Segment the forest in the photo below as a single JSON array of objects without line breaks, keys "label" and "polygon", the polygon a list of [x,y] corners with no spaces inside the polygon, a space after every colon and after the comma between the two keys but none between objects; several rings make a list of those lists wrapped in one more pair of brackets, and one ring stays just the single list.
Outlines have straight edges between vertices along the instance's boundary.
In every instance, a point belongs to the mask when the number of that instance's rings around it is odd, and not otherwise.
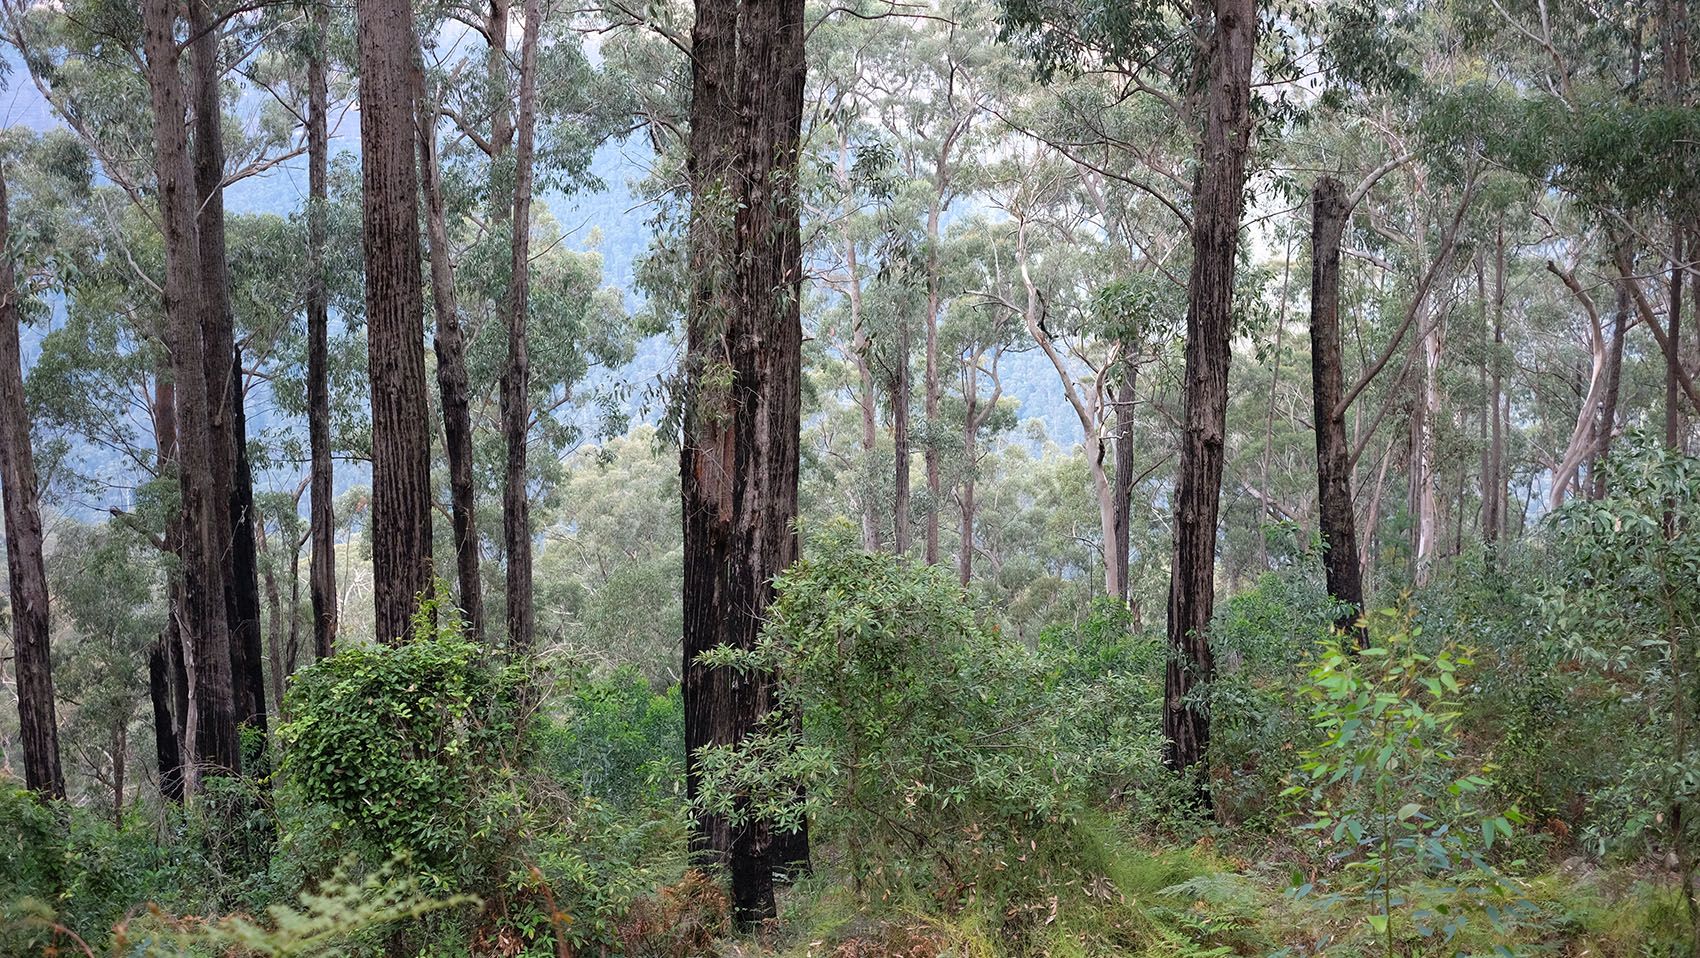
[{"label": "forest", "polygon": [[1086,958],[1533,956],[1700,958],[1700,12],[1671,0],[143,0],[0,0],[0,475],[8,581],[0,613],[0,956],[563,958]]}]

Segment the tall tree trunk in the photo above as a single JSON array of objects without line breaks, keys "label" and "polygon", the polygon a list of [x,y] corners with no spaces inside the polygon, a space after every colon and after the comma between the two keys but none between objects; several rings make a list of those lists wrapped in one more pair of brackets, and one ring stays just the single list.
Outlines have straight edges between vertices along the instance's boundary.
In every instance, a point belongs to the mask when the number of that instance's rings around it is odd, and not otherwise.
[{"label": "tall tree trunk", "polygon": [[3,497],[7,565],[20,731],[24,752],[25,780],[28,789],[53,798],[65,798],[65,784],[60,758],[50,648],[49,595],[43,551],[43,534],[21,360],[19,296],[11,254],[7,186],[0,170],[0,493]]},{"label": "tall tree trunk", "polygon": [[1669,283],[1668,342],[1672,345],[1666,354],[1665,403],[1665,446],[1676,451],[1681,448],[1684,430],[1684,420],[1680,387],[1681,367],[1681,323],[1683,302],[1684,238],[1682,227],[1673,227],[1671,260],[1673,264]]},{"label": "tall tree trunk", "polygon": [[1211,806],[1205,764],[1210,736],[1207,709],[1197,699],[1199,686],[1214,678],[1214,660],[1207,633],[1214,606],[1214,561],[1223,466],[1234,279],[1250,134],[1250,76],[1258,22],[1255,0],[1213,0],[1214,23],[1206,43],[1207,67],[1203,73],[1206,118],[1194,191],[1192,234],[1193,258],[1189,279],[1185,357],[1183,430],[1176,490],[1175,547],[1169,592],[1167,629],[1170,652],[1166,669],[1163,726],[1167,767],[1197,775],[1197,803],[1206,810]]},{"label": "tall tree trunk", "polygon": [[1503,217],[1496,223],[1493,308],[1493,354],[1491,360],[1491,382],[1489,391],[1492,404],[1491,439],[1489,461],[1489,474],[1484,480],[1489,505],[1485,510],[1484,528],[1485,558],[1490,571],[1496,567],[1498,543],[1505,526],[1507,496],[1505,470],[1505,426],[1503,387],[1504,312],[1506,293],[1506,258]]},{"label": "tall tree trunk", "polygon": [[[236,773],[241,766],[231,655],[232,645],[226,612],[223,528],[227,519],[227,500],[214,494],[213,461],[220,451],[212,436],[209,409],[208,355],[203,336],[204,287],[200,277],[200,251],[196,210],[198,199],[185,126],[187,99],[179,66],[175,5],[167,0],[145,0],[143,7],[143,41],[154,119],[155,168],[165,252],[164,310],[168,320],[177,416],[178,479],[181,508],[180,559],[183,597],[179,624],[188,683],[184,725],[186,795],[197,792],[203,766]],[[217,360],[211,364],[217,372],[225,369]]]},{"label": "tall tree trunk", "polygon": [[507,454],[503,504],[504,539],[507,559],[507,629],[510,648],[523,651],[532,648],[534,623],[532,569],[532,548],[527,487],[529,419],[529,364],[526,333],[529,307],[529,246],[537,88],[537,48],[541,17],[538,0],[524,0],[514,197],[511,230],[511,266],[506,309],[508,336],[508,358],[501,382],[501,412]]},{"label": "tall tree trunk", "polygon": [[946,184],[947,154],[940,157],[935,179],[938,189],[927,219],[927,297],[924,354],[923,389],[923,413],[926,424],[924,448],[924,478],[928,496],[928,511],[925,528],[923,560],[929,565],[938,563],[940,500],[940,461],[937,434],[940,399],[938,360],[938,327],[941,298],[938,247],[940,239],[939,226]]},{"label": "tall tree trunk", "polygon": [[1340,182],[1326,175],[1317,180],[1313,197],[1311,299],[1310,328],[1315,439],[1317,462],[1319,523],[1328,594],[1346,607],[1334,623],[1337,629],[1352,636],[1359,647],[1367,645],[1367,631],[1358,623],[1365,606],[1351,485],[1352,471],[1351,452],[1340,402],[1344,388],[1339,318],[1341,241],[1349,212]]},{"label": "tall tree trunk", "polygon": [[[730,4],[699,0],[694,34],[692,124],[687,162],[694,194],[690,237],[694,283],[688,321],[686,418],[680,456],[685,543],[684,596],[688,773],[700,745],[736,741],[754,730],[772,705],[771,677],[761,673],[716,676],[694,663],[698,653],[722,645],[751,648],[772,595],[772,579],[795,559],[801,389],[801,244],[796,186],[804,81],[803,12],[801,0],[746,0],[741,10]],[[752,820],[726,833],[735,917],[744,926],[773,915],[773,837],[765,821]],[[711,823],[696,844],[710,847],[725,823]],[[725,695],[725,702],[704,701],[704,693]]]},{"label": "tall tree trunk", "polygon": [[[686,161],[691,204],[687,241],[692,281],[687,315],[686,396],[680,454],[683,550],[683,693],[687,798],[693,801],[700,795],[699,751],[734,739],[731,670],[700,665],[698,656],[726,642],[727,584],[735,505],[734,403],[709,385],[726,380],[722,359],[734,319],[736,292],[732,269],[730,205],[736,202],[738,185],[735,164],[738,4],[697,0],[692,38],[692,96]],[[692,853],[724,864],[729,860],[732,833],[724,816],[706,815],[697,817],[691,840]]]},{"label": "tall tree trunk", "polygon": [[411,6],[406,0],[358,0],[363,202],[363,243],[372,418],[372,504],[373,582],[376,637],[393,644],[410,638],[412,616],[432,582],[431,539],[430,448],[427,425],[418,203],[418,180],[415,159],[415,107],[421,84]]},{"label": "tall tree trunk", "polygon": [[309,14],[313,30],[309,67],[308,150],[309,184],[306,314],[308,334],[307,387],[310,463],[310,535],[309,584],[315,656],[322,660],[332,654],[339,614],[335,562],[335,533],[328,380],[328,301],[325,273],[326,224],[328,197],[328,84],[326,59],[328,19],[326,0],[315,0]]},{"label": "tall tree trunk", "polygon": [[260,627],[256,556],[251,526],[252,482],[247,459],[241,369],[234,336],[223,198],[224,159],[219,55],[220,33],[208,0],[192,0],[188,4],[191,40],[191,93],[194,132],[192,155],[197,202],[197,232],[202,325],[209,433],[212,444],[208,457],[211,468],[210,502],[215,503],[221,580],[231,641],[230,656],[237,723],[266,728],[264,674]]},{"label": "tall tree trunk", "polygon": [[434,349],[437,359],[436,373],[443,415],[460,605],[470,637],[481,637],[485,630],[473,470],[473,445],[464,339],[459,316],[436,143],[435,109],[421,111],[418,129],[421,173],[424,184],[432,294],[435,319]]}]

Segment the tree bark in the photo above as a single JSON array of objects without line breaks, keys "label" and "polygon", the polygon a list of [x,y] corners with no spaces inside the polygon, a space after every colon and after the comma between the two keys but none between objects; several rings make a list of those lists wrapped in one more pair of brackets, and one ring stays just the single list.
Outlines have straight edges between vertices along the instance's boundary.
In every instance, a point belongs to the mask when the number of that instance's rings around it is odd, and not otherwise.
[{"label": "tree bark", "polygon": [[912,541],[911,436],[911,401],[912,385],[909,359],[911,347],[907,318],[898,315],[893,363],[888,380],[894,453],[893,550],[896,555],[907,555]]},{"label": "tree bark", "polygon": [[1214,677],[1214,660],[1207,633],[1214,606],[1214,565],[1223,463],[1234,280],[1250,133],[1250,78],[1258,14],[1253,0],[1213,0],[1214,23],[1207,44],[1205,125],[1194,189],[1192,234],[1193,258],[1189,279],[1185,357],[1183,430],[1176,490],[1175,550],[1171,569],[1167,629],[1170,652],[1166,669],[1163,726],[1166,766],[1197,776],[1196,801],[1203,810],[1212,807],[1205,770],[1210,734],[1207,708],[1198,700],[1199,688]]},{"label": "tree bark", "polygon": [[[169,0],[146,0],[143,5],[143,41],[154,119],[155,170],[165,251],[164,305],[168,323],[177,416],[176,439],[181,517],[180,555],[182,599],[179,624],[188,683],[184,725],[185,794],[197,792],[203,766],[237,774],[241,768],[229,626],[224,591],[224,543],[221,531],[227,521],[227,500],[218,496],[213,479],[214,458],[220,454],[210,426],[208,353],[204,339],[204,301],[196,209],[198,199],[185,126],[187,99],[179,67],[175,7]],[[215,360],[213,372],[225,369]]]},{"label": "tree bark", "polygon": [[148,665],[148,684],[154,733],[156,762],[159,770],[159,786],[162,797],[171,802],[180,803],[183,798],[182,765],[172,711],[169,655],[166,644],[173,638],[166,632],[149,648]]},{"label": "tree bark", "polygon": [[241,369],[235,338],[224,218],[221,71],[219,61],[220,32],[208,0],[192,0],[188,5],[191,40],[191,94],[194,132],[192,155],[197,203],[197,233],[202,310],[201,317],[210,440],[211,501],[222,505],[215,518],[223,593],[231,641],[230,656],[237,722],[265,730],[266,719],[256,555],[251,526],[252,480],[248,474]]},{"label": "tree bark", "polygon": [[527,486],[529,419],[529,364],[526,332],[529,306],[529,246],[537,91],[537,48],[541,17],[538,0],[524,0],[517,138],[509,284],[506,306],[509,357],[501,381],[501,413],[507,456],[503,503],[504,540],[507,562],[507,628],[510,647],[523,652],[532,648],[534,623],[532,569],[532,547]]},{"label": "tree bark", "polygon": [[1130,353],[1122,358],[1122,379],[1116,391],[1114,417],[1115,441],[1114,484],[1113,545],[1114,579],[1119,585],[1116,597],[1124,602],[1128,601],[1130,592],[1130,564],[1132,495],[1134,482],[1135,436],[1135,408],[1138,366],[1137,357]]},{"label": "tree bark", "polygon": [[927,226],[927,304],[926,308],[923,383],[923,413],[926,424],[924,447],[924,479],[928,495],[928,510],[924,533],[923,559],[929,565],[938,563],[940,500],[940,462],[937,438],[940,398],[938,363],[938,325],[941,300],[938,247],[940,240],[940,218],[946,200],[948,149],[939,158],[935,178],[937,188],[934,200],[928,211]]},{"label": "tree bark", "polygon": [[437,359],[436,373],[444,423],[446,456],[448,460],[451,509],[460,605],[469,637],[481,637],[485,630],[473,470],[473,447],[468,378],[463,332],[460,324],[437,151],[434,110],[421,110],[418,129],[421,172],[424,184],[432,293],[435,321],[434,348]]},{"label": "tree bark", "polygon": [[1339,321],[1341,241],[1349,213],[1340,182],[1324,175],[1317,180],[1313,197],[1311,300],[1310,326],[1315,443],[1317,459],[1318,505],[1322,555],[1329,595],[1347,607],[1336,620],[1335,628],[1352,636],[1358,648],[1367,645],[1367,632],[1359,623],[1365,606],[1351,485],[1352,465],[1343,412],[1338,409],[1344,385]]},{"label": "tree bark", "polygon": [[50,645],[49,594],[44,562],[43,533],[21,359],[19,298],[11,254],[7,187],[0,171],[0,491],[3,495],[6,553],[20,732],[24,751],[25,783],[30,790],[51,798],[66,797],[59,747]]},{"label": "tree bark", "polygon": [[310,45],[308,125],[308,156],[309,178],[306,314],[308,335],[307,386],[310,465],[309,531],[311,546],[309,562],[309,592],[313,615],[313,641],[317,660],[331,656],[339,618],[335,560],[334,476],[331,449],[328,374],[328,300],[325,275],[326,224],[328,197],[328,84],[326,59],[328,14],[325,1],[313,2],[309,14],[314,36]]},{"label": "tree bark", "polygon": [[[687,164],[694,193],[690,231],[693,286],[687,325],[686,414],[680,451],[685,545],[684,596],[688,786],[696,789],[694,757],[701,745],[730,743],[750,733],[772,707],[771,677],[761,673],[730,675],[696,665],[697,654],[720,645],[752,648],[772,593],[772,579],[795,559],[801,389],[801,249],[797,187],[804,72],[801,0],[746,0],[741,6],[698,0],[693,38],[693,104]],[[696,838],[696,847],[712,849],[722,840],[731,875],[735,918],[745,926],[773,915],[773,837],[766,822],[750,819],[734,830],[713,821]]]},{"label": "tree bark", "polygon": [[427,425],[420,248],[414,116],[421,83],[411,5],[405,0],[358,0],[363,202],[363,244],[372,423],[372,504],[373,582],[376,637],[394,644],[411,638],[411,618],[432,584],[431,539],[430,451]]},{"label": "tree bark", "polygon": [[1680,381],[1683,371],[1681,364],[1681,326],[1683,299],[1684,234],[1679,225],[1673,229],[1668,319],[1669,326],[1667,338],[1672,347],[1666,353],[1665,402],[1665,443],[1668,449],[1676,450],[1681,449],[1684,429],[1684,419],[1681,400]]}]

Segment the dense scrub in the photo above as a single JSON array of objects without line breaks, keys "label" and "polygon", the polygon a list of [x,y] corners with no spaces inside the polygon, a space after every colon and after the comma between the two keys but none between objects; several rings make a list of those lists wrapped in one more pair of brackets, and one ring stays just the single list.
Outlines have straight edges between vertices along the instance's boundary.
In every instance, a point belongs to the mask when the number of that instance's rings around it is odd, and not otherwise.
[{"label": "dense scrub", "polygon": [[765,733],[705,756],[704,811],[808,825],[817,850],[811,873],[792,875],[776,923],[733,938],[725,892],[688,858],[680,760],[683,717],[676,687],[655,687],[630,670],[540,672],[489,654],[463,637],[453,608],[428,605],[407,645],[354,647],[297,675],[269,743],[277,773],[262,782],[218,778],[192,806],[133,805],[120,820],[5,790],[0,870],[7,951],[112,954],[482,954],[1182,955],[1544,953],[1632,956],[1687,954],[1693,942],[1682,722],[1674,713],[1625,736],[1634,712],[1676,707],[1692,669],[1664,640],[1693,628],[1695,557],[1659,534],[1667,506],[1684,522],[1700,500],[1696,462],[1649,449],[1614,465],[1619,493],[1567,508],[1525,549],[1457,557],[1432,584],[1369,616],[1369,648],[1341,642],[1314,561],[1303,557],[1226,602],[1215,624],[1224,675],[1208,689],[1218,739],[1210,779],[1219,814],[1200,820],[1184,784],[1163,768],[1153,721],[1163,665],[1159,639],[1132,626],[1125,607],[1107,602],[1025,644],[1002,636],[993,610],[974,607],[946,572],[861,548],[847,522],[811,531],[805,559],[785,575],[761,646],[724,662],[783,675],[778,708]]}]

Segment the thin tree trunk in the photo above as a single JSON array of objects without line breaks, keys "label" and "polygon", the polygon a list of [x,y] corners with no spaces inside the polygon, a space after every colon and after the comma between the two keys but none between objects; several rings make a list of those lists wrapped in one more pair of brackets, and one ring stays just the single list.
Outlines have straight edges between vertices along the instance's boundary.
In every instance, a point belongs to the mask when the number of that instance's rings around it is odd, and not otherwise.
[{"label": "thin tree trunk", "polygon": [[376,637],[382,642],[398,643],[410,638],[412,616],[432,583],[430,457],[426,409],[417,171],[415,155],[415,109],[421,83],[411,5],[405,0],[358,0],[363,202],[363,243],[372,423],[372,501],[373,583]]},{"label": "thin tree trunk", "polygon": [[14,266],[11,256],[7,186],[0,170],[0,492],[3,496],[6,553],[20,732],[24,751],[25,783],[29,789],[51,798],[64,798],[66,793],[59,749],[50,646],[49,593],[45,569],[42,526],[21,360],[20,316]]},{"label": "thin tree trunk", "polygon": [[123,822],[125,787],[125,774],[127,765],[128,745],[127,729],[128,725],[128,715],[114,719],[112,733],[112,752],[113,822],[114,828],[122,828]]},{"label": "thin tree trunk", "polygon": [[1214,661],[1207,633],[1214,606],[1214,565],[1223,465],[1234,280],[1250,134],[1250,78],[1258,15],[1253,0],[1213,0],[1214,24],[1208,43],[1208,65],[1205,71],[1206,120],[1194,190],[1192,235],[1193,257],[1188,286],[1187,331],[1183,380],[1184,422],[1176,489],[1175,546],[1168,603],[1167,630],[1170,653],[1166,669],[1163,723],[1167,767],[1197,776],[1196,801],[1203,810],[1211,807],[1205,764],[1210,736],[1208,713],[1196,690],[1214,678]]},{"label": "thin tree trunk", "polygon": [[1505,526],[1507,494],[1505,468],[1505,430],[1503,375],[1504,326],[1504,310],[1506,294],[1506,264],[1503,217],[1496,223],[1493,308],[1493,348],[1490,393],[1493,409],[1491,428],[1490,462],[1489,475],[1486,480],[1490,506],[1486,510],[1484,534],[1486,561],[1490,571],[1496,567],[1497,547]]},{"label": "thin tree trunk", "polygon": [[[1286,323],[1288,292],[1290,287],[1291,241],[1289,236],[1284,258],[1282,287],[1275,332],[1272,367],[1266,410],[1262,453],[1260,459],[1260,485],[1267,495],[1271,489],[1270,474],[1276,401],[1280,379],[1283,337]],[[1269,564],[1267,532],[1265,518],[1261,515],[1257,527],[1259,568],[1267,571]]]},{"label": "thin tree trunk", "polygon": [[185,126],[187,99],[179,66],[175,6],[167,0],[146,0],[143,5],[143,41],[155,126],[154,141],[157,190],[165,252],[164,308],[168,319],[177,416],[177,455],[181,518],[180,557],[183,597],[179,624],[188,685],[184,724],[186,796],[197,792],[203,766],[236,774],[241,768],[231,656],[232,647],[224,593],[224,543],[220,532],[227,518],[225,498],[215,496],[212,461],[218,454],[209,419],[208,353],[203,337],[204,288],[201,282],[196,190]]},{"label": "thin tree trunk", "polygon": [[1595,445],[1589,469],[1590,483],[1590,497],[1597,500],[1603,498],[1607,491],[1605,465],[1609,458],[1616,427],[1616,412],[1621,390],[1622,367],[1625,337],[1631,308],[1627,291],[1619,285],[1614,310],[1613,331],[1608,360],[1605,392],[1595,428]]},{"label": "thin tree trunk", "polygon": [[436,373],[444,423],[446,456],[448,460],[451,509],[460,605],[469,637],[481,637],[485,630],[473,470],[473,443],[464,341],[455,289],[436,140],[435,109],[421,111],[418,130],[421,172],[424,186],[432,293],[435,321],[434,349],[437,359]]},{"label": "thin tree trunk", "polygon": [[308,336],[307,388],[310,465],[309,531],[311,544],[309,563],[309,591],[313,614],[313,635],[316,660],[330,657],[338,625],[338,593],[336,581],[335,536],[328,380],[328,300],[325,275],[326,224],[328,197],[328,87],[326,58],[328,18],[325,0],[315,0],[309,14],[313,32],[309,65],[308,150],[309,184],[306,312]]},{"label": "thin tree trunk", "polygon": [[1681,365],[1681,324],[1683,300],[1683,277],[1684,235],[1679,225],[1673,229],[1668,319],[1668,341],[1672,346],[1666,353],[1665,402],[1665,443],[1668,449],[1677,450],[1681,448],[1684,428],[1680,381],[1683,371]]},{"label": "thin tree trunk", "polygon": [[924,449],[924,476],[928,497],[923,558],[929,566],[938,562],[940,521],[940,458],[936,432],[939,418],[940,392],[938,361],[938,324],[941,305],[938,246],[940,239],[939,225],[947,182],[946,157],[941,155],[936,173],[937,193],[927,215],[927,297],[923,381],[923,413],[926,424]]},{"label": "thin tree trunk", "polygon": [[1345,607],[1334,626],[1344,634],[1350,634],[1360,648],[1367,645],[1367,632],[1359,623],[1365,606],[1351,485],[1352,468],[1343,412],[1338,408],[1344,382],[1339,321],[1341,240],[1349,213],[1341,184],[1332,177],[1319,177],[1313,196],[1311,307],[1310,327],[1315,441],[1317,458],[1318,508],[1322,555],[1329,595]]},{"label": "thin tree trunk", "polygon": [[912,526],[910,402],[912,389],[909,358],[911,346],[907,317],[898,316],[893,363],[888,382],[894,452],[894,498],[893,502],[894,554],[905,555],[910,550]]},{"label": "thin tree trunk", "polygon": [[532,569],[532,548],[527,487],[529,418],[529,364],[526,333],[529,307],[529,247],[537,89],[537,48],[541,19],[539,0],[524,0],[521,63],[509,288],[507,297],[508,359],[501,383],[501,412],[507,455],[503,505],[504,533],[507,561],[507,628],[510,647],[522,651],[532,648],[534,623]]},{"label": "thin tree trunk", "polygon": [[1122,377],[1116,391],[1114,415],[1115,447],[1112,524],[1113,572],[1111,578],[1117,585],[1114,596],[1124,602],[1128,601],[1130,590],[1131,517],[1135,451],[1134,441],[1135,411],[1138,365],[1137,357],[1130,352],[1121,359]]}]

